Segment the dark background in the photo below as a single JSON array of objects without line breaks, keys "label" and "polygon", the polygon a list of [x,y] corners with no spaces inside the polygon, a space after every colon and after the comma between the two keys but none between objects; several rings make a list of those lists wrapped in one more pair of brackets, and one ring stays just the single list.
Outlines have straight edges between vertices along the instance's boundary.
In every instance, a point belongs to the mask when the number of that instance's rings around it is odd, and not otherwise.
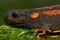
[{"label": "dark background", "polygon": [[32,8],[38,8],[46,6],[55,5],[56,5],[60,4],[60,0],[0,0],[0,25],[1,25],[5,24],[3,18],[4,18],[4,14],[5,16],[7,12],[11,10],[17,9],[21,9]]}]

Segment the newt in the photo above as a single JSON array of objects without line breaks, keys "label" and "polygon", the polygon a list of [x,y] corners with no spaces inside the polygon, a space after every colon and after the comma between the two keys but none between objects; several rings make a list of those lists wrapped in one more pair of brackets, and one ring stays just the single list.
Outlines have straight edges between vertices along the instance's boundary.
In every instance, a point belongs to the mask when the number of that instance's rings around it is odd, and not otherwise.
[{"label": "newt", "polygon": [[[6,24],[10,25],[15,27],[20,27],[20,28],[34,28],[38,30],[35,30],[35,32],[37,32],[37,34],[39,34],[39,33],[48,34],[48,35],[54,35],[55,34],[55,35],[58,35],[58,33],[60,33],[59,29],[60,30],[60,5],[55,5],[55,6],[41,7],[41,8],[33,8],[33,9],[21,9],[21,10],[12,10],[12,11],[7,12],[6,16],[4,17],[4,20]],[[57,30],[58,32],[56,32]],[[46,37],[45,35],[44,37]],[[44,40],[43,38],[42,40]],[[59,35],[60,35],[60,34]],[[38,35],[39,36],[39,35]],[[53,37],[53,36],[52,36]],[[57,36],[56,37],[57,37]]]}]

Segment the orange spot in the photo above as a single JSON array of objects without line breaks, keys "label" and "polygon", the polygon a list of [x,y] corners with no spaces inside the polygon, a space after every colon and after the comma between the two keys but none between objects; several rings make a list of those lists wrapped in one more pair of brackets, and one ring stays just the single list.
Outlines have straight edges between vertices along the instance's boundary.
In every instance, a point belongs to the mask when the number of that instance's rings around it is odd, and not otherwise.
[{"label": "orange spot", "polygon": [[55,15],[59,15],[60,14],[60,10],[51,10],[47,11],[44,11],[43,14],[46,15],[51,15],[49,16]]},{"label": "orange spot", "polygon": [[39,17],[39,13],[32,13],[31,16],[31,18],[36,19]]}]

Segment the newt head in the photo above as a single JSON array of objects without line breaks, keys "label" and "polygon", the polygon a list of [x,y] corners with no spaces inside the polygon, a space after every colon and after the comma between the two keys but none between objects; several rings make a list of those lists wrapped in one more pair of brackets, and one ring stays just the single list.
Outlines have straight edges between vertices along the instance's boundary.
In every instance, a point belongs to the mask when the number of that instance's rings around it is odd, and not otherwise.
[{"label": "newt head", "polygon": [[[19,27],[21,28],[21,27],[23,28],[36,28],[39,27],[41,25],[41,22],[39,23],[40,13],[37,10],[34,9],[13,10],[8,12],[6,16],[4,17],[4,20],[6,24],[10,25],[10,26]],[[38,23],[39,23],[39,24]],[[23,26],[23,27],[22,26]]]},{"label": "newt head", "polygon": [[26,25],[25,21],[26,23],[25,19],[26,21],[25,16],[22,15],[25,15],[24,12],[21,11],[21,12],[18,10],[12,10],[14,11],[9,11],[5,17],[4,18],[4,22],[5,20],[6,24],[13,26],[25,26]]}]

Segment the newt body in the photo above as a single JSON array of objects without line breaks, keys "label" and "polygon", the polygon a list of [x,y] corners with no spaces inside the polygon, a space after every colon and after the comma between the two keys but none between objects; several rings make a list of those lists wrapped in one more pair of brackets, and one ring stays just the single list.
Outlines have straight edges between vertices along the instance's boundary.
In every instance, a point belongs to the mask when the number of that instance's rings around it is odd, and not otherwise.
[{"label": "newt body", "polygon": [[[50,29],[51,28],[53,30],[60,30],[60,5],[56,5],[58,6],[53,6],[40,8],[30,9],[16,10],[9,11],[8,13],[4,18],[5,22],[10,25],[15,26],[19,27],[18,26],[20,27],[29,28],[39,28],[43,30],[43,29],[47,30],[45,29]],[[35,18],[34,19],[34,17],[35,17]],[[45,26],[46,26],[46,27],[45,28]]]}]

